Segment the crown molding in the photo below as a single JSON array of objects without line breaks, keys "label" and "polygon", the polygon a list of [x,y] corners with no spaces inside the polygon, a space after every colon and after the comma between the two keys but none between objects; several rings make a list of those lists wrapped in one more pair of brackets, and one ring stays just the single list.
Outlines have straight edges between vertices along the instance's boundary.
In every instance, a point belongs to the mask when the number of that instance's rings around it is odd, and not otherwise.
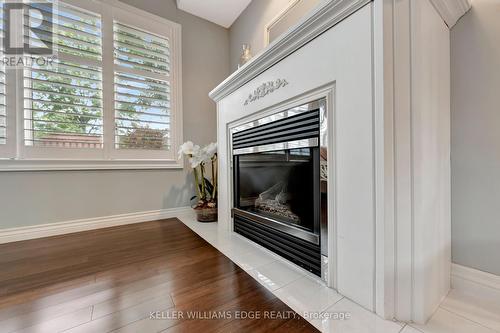
[{"label": "crown molding", "polygon": [[280,61],[343,20],[373,0],[329,0],[318,6],[312,13],[290,29],[282,36],[273,42],[261,52],[220,84],[214,90],[209,93],[210,98],[217,102],[230,94],[255,77]]},{"label": "crown molding", "polygon": [[436,9],[449,28],[451,29],[462,16],[470,10],[471,6],[470,0],[430,0],[430,1]]}]

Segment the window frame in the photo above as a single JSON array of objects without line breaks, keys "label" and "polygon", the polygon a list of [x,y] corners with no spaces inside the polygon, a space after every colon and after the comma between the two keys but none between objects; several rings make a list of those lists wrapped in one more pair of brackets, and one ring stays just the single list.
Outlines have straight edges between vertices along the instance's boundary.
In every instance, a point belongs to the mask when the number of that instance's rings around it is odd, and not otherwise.
[{"label": "window frame", "polygon": [[[25,133],[24,120],[26,111],[25,108],[25,97],[24,72],[26,68],[16,69],[17,73],[18,91],[23,92],[22,94],[18,94],[17,106],[17,110],[16,114],[20,117],[18,126],[20,131],[17,139],[19,159],[26,160],[42,159],[53,160],[65,160],[69,159],[78,160],[87,160],[91,159],[98,160],[102,160],[106,159],[104,149],[68,148],[63,148],[33,147],[25,145]],[[96,60],[83,58],[73,55],[59,53],[57,56],[59,60],[74,63],[80,65],[87,65],[101,68],[102,81],[104,81],[104,75],[103,71],[104,63],[104,55],[102,55],[103,60]],[[104,25],[104,20],[102,16],[103,8],[102,3],[89,1],[82,4],[75,5],[76,1],[68,0],[63,1],[58,1],[58,4],[62,2],[70,6],[76,7],[83,12],[92,12],[98,14],[101,18],[101,25]],[[103,121],[104,119],[104,84],[103,86]],[[104,44],[102,51],[104,51]]]},{"label": "window frame", "polygon": [[[59,0],[58,2],[77,7],[84,11],[90,11],[100,15],[102,22],[102,59],[101,63],[103,98],[103,149],[29,147],[24,144],[24,93],[16,95],[15,90],[24,92],[23,75],[24,69],[17,69],[15,78],[7,77],[6,82],[16,82],[6,86],[7,104],[8,124],[7,128],[8,138],[7,144],[0,148],[0,171],[63,170],[137,169],[179,169],[184,166],[177,158],[177,151],[182,141],[183,118],[182,113],[182,70],[181,25],[116,0],[99,0],[83,2],[76,0]],[[170,150],[115,149],[115,96],[114,92],[115,70],[122,68],[114,63],[114,21],[128,25],[168,38],[170,46],[170,75],[168,79],[170,86],[171,105]]]},{"label": "window frame", "polygon": [[[17,85],[16,76],[16,70],[5,68],[5,112],[7,128],[6,129],[6,144],[0,144],[0,157],[5,155],[5,158],[13,158],[16,156],[17,134],[17,121],[16,117],[17,113],[16,108],[17,103],[16,100],[16,89]],[[0,49],[3,47],[3,41],[0,41]],[[0,54],[4,53],[0,50]]]},{"label": "window frame", "polygon": [[4,156],[7,158],[13,158],[16,156],[17,134],[17,123],[16,114],[17,114],[15,106],[16,104],[16,73],[11,69],[6,70],[5,82],[6,80],[5,90],[6,124],[7,124],[6,131],[6,144],[0,144],[0,156]]}]

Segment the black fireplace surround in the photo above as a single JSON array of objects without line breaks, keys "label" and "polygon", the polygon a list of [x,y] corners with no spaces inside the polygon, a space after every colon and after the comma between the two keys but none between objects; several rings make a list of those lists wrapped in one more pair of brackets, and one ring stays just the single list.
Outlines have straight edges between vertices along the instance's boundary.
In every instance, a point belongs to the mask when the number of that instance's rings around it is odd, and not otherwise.
[{"label": "black fireplace surround", "polygon": [[309,107],[317,104],[308,104],[309,108],[305,111],[299,108],[300,112],[281,113],[277,120],[264,122],[256,121],[251,125],[232,132],[234,201],[233,211],[234,231],[321,277],[321,218],[320,149],[319,145],[320,125],[320,109]]}]

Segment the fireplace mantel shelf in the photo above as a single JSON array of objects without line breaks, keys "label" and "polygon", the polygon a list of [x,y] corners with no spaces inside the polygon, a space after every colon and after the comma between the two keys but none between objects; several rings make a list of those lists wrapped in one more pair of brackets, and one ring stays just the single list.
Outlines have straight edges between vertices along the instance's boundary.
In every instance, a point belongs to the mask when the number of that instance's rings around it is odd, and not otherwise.
[{"label": "fireplace mantel shelf", "polygon": [[282,36],[267,47],[242,67],[235,72],[209,93],[210,98],[217,102],[235,91],[249,81],[277,63],[343,20],[373,0],[333,0],[317,8],[308,16]]},{"label": "fireplace mantel shelf", "polygon": [[[331,0],[316,8],[309,16],[304,18],[296,25],[291,28],[279,38],[254,57],[247,63],[232,74],[208,94],[210,98],[217,102],[235,91],[249,81],[297,50],[298,49],[340,22],[347,17],[354,13],[362,7],[373,0]],[[431,0],[431,2],[449,27],[451,28],[471,7],[469,0]]]}]

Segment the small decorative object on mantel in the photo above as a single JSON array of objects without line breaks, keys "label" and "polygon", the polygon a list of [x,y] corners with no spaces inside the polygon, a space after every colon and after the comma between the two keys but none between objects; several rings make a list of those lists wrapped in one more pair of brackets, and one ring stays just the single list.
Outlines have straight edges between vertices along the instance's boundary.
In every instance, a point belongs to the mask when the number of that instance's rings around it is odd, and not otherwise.
[{"label": "small decorative object on mantel", "polygon": [[[192,167],[194,176],[197,195],[191,198],[191,200],[197,199],[197,203],[193,208],[197,215],[197,220],[200,222],[217,222],[217,176],[217,143],[212,143],[203,148],[190,141],[186,141],[180,148],[179,153],[179,160],[185,155],[189,157],[190,166]],[[210,181],[206,176],[206,164],[211,162],[211,174],[212,178]]]},{"label": "small decorative object on mantel", "polygon": [[252,57],[250,44],[243,44],[242,47],[242,53],[238,67],[239,68],[241,67],[249,61]]},{"label": "small decorative object on mantel", "polygon": [[279,89],[288,85],[288,82],[284,79],[276,79],[278,80],[266,82],[261,85],[251,93],[244,103],[244,105],[247,105],[270,94]]}]

